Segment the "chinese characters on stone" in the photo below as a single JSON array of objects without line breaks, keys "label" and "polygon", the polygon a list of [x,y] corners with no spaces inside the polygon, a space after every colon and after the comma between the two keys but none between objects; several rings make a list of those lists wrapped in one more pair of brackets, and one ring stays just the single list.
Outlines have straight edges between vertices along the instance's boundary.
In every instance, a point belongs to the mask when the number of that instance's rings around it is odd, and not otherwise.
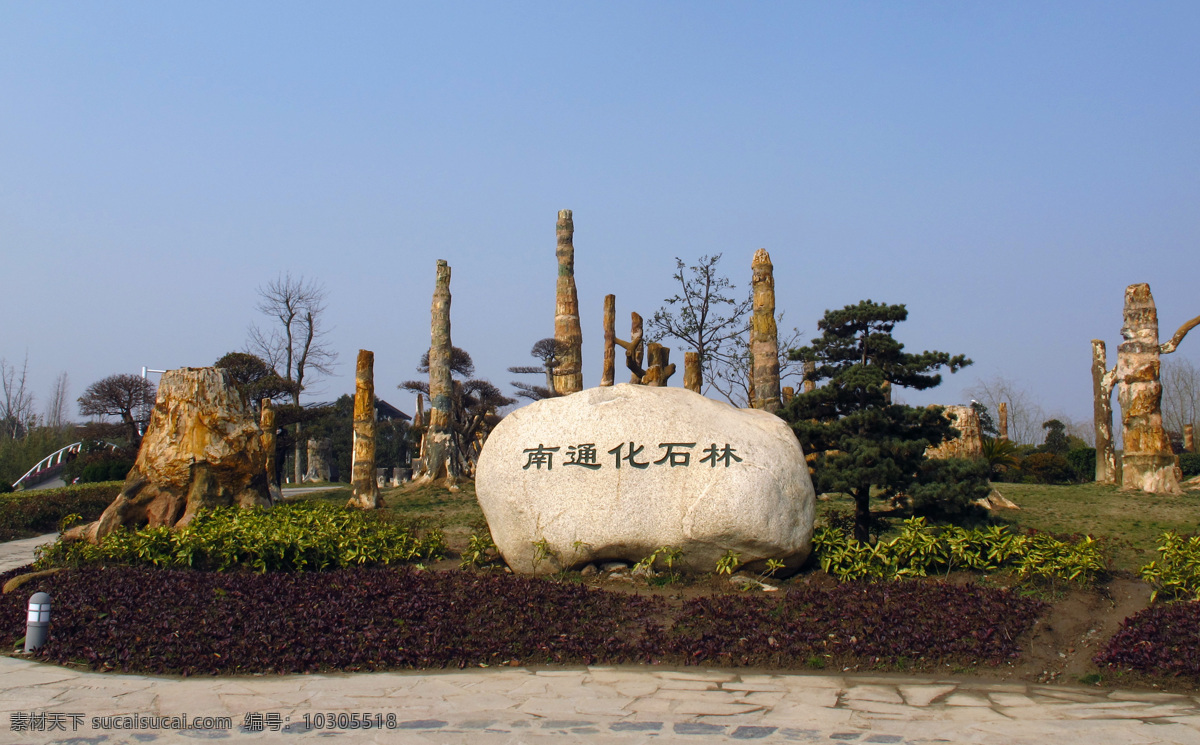
[{"label": "chinese characters on stone", "polygon": [[[613,457],[613,468],[631,467],[637,469],[645,469],[653,465],[665,465],[673,467],[690,467],[696,442],[669,442],[657,444],[662,456],[656,460],[651,460],[651,455],[644,453],[646,446],[631,441],[627,444],[623,442],[605,452]],[[527,459],[522,469],[553,470],[556,453],[560,456],[559,467],[577,466],[591,470],[601,469],[604,464],[598,461],[598,453],[595,443],[585,443],[567,446],[564,451],[561,446],[549,447],[539,443],[537,447],[522,450]],[[697,461],[715,468],[719,464],[728,468],[732,462],[742,462],[742,458],[736,455],[736,450],[727,443],[722,446],[713,443],[696,453],[704,455]]]}]

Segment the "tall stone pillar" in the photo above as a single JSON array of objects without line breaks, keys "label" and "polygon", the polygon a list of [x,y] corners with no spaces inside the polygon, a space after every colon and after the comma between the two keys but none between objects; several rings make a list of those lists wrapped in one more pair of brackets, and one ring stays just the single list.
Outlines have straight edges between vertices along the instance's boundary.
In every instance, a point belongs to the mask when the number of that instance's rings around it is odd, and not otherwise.
[{"label": "tall stone pillar", "polygon": [[795,395],[794,387],[786,386],[781,389],[781,403],[785,406],[791,402]]},{"label": "tall stone pillar", "polygon": [[558,271],[556,294],[555,336],[562,348],[559,363],[554,372],[555,391],[561,395],[565,395],[583,390],[582,363],[582,339],[577,292],[574,277],[573,221],[571,210],[559,210],[556,227]]},{"label": "tall stone pillar", "polygon": [[353,495],[348,506],[364,509],[375,509],[381,506],[375,465],[376,415],[374,400],[373,367],[373,351],[359,350],[357,359],[353,422],[352,475]]},{"label": "tall stone pillar", "polygon": [[260,425],[262,433],[261,438],[266,461],[265,467],[269,493],[272,502],[278,502],[283,498],[278,480],[276,451],[277,435],[277,418],[271,400],[264,398],[261,402]]},{"label": "tall stone pillar", "polygon": [[1189,453],[1196,453],[1197,449],[1195,444],[1194,433],[1194,424],[1186,424],[1184,427],[1184,450]]},{"label": "tall stone pillar", "polygon": [[600,386],[613,386],[615,381],[615,349],[616,345],[615,326],[615,295],[610,294],[605,296],[603,310],[604,338],[604,351],[602,377]]},{"label": "tall stone pillar", "polygon": [[445,260],[438,260],[435,287],[431,309],[431,344],[429,356],[429,409],[424,451],[420,464],[421,475],[413,480],[421,483],[444,478],[452,485],[459,476],[457,459],[452,452],[453,443],[452,434],[453,383],[451,375],[451,323],[450,318],[451,296],[450,289],[451,269]]},{"label": "tall stone pillar", "polygon": [[1095,482],[1105,484],[1117,484],[1117,476],[1113,430],[1112,391],[1115,381],[1115,373],[1109,373],[1107,367],[1106,346],[1103,340],[1095,339],[1091,341],[1093,358],[1092,373],[1094,404],[1094,426],[1096,453]]},{"label": "tall stone pillar", "polygon": [[1124,324],[1121,331],[1124,341],[1119,345],[1116,377],[1119,382],[1118,399],[1121,406],[1123,431],[1122,488],[1153,493],[1181,493],[1175,471],[1175,459],[1161,416],[1160,350],[1157,311],[1148,284],[1142,283],[1128,286],[1125,293]]},{"label": "tall stone pillar", "polygon": [[702,377],[699,353],[695,352],[685,352],[684,359],[684,387],[696,393],[701,393],[702,385]]},{"label": "tall stone pillar", "polygon": [[1008,409],[1006,401],[998,403],[998,425],[999,439],[1005,440],[1009,439],[1008,426]]},{"label": "tall stone pillar", "polygon": [[768,252],[760,248],[755,253],[752,264],[753,310],[751,325],[752,384],[754,390],[753,407],[774,412],[780,408],[780,390],[777,331],[775,316],[775,300],[773,268]]}]

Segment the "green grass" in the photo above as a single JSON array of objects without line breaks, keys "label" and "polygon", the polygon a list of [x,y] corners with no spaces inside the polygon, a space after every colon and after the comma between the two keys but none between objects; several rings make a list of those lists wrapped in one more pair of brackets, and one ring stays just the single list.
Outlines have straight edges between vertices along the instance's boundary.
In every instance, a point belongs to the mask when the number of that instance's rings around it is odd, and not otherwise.
[{"label": "green grass", "polygon": [[[1155,558],[1160,536],[1169,530],[1188,535],[1200,533],[1200,491],[1185,491],[1182,496],[1160,495],[1121,491],[1116,487],[1092,483],[1075,485],[1050,485],[994,483],[996,489],[1019,506],[1020,510],[998,510],[992,513],[992,521],[1022,529],[1030,529],[1062,535],[1090,535],[1099,540],[1113,561],[1114,569],[1134,571]],[[826,522],[830,511],[852,514],[854,506],[852,499],[839,495],[817,503],[817,523]],[[900,519],[894,519],[882,538],[900,529]],[[872,505],[873,511],[886,509],[876,500]]]},{"label": "green grass", "polygon": [[[475,486],[472,481],[460,484],[459,492],[452,492],[443,486],[406,484],[402,486],[381,490],[384,505],[380,515],[389,521],[420,529],[437,528],[443,531],[449,544],[456,552],[464,549],[472,532],[478,532],[486,525],[475,495]],[[313,492],[298,495],[293,499],[323,502],[344,505],[349,499],[349,489],[342,488],[328,491]]]},{"label": "green grass", "polygon": [[1092,484],[1061,486],[1017,484],[997,484],[998,490],[1021,507],[1020,511],[998,511],[1004,521],[1019,527],[1064,534],[1089,534],[1103,541],[1112,555],[1115,568],[1133,571],[1155,558],[1160,536],[1168,530],[1190,535],[1200,531],[1200,492],[1186,490],[1182,496],[1148,494],[1140,492],[1122,492],[1116,486]]}]

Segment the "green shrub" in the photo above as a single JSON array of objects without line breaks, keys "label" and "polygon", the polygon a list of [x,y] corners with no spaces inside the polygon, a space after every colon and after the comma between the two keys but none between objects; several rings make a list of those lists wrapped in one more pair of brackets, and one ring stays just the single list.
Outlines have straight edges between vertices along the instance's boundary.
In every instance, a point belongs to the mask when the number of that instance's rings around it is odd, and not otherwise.
[{"label": "green shrub", "polygon": [[38,568],[104,563],[145,564],[161,567],[189,567],[202,570],[225,571],[242,568],[258,571],[316,571],[354,566],[398,563],[442,557],[447,549],[441,530],[430,530],[420,537],[410,527],[386,522],[373,514],[321,503],[302,502],[278,505],[269,509],[228,507],[199,512],[187,526],[173,530],[164,527],[117,531],[96,545],[81,542],[53,544],[39,551]]},{"label": "green shrub", "polygon": [[980,459],[930,459],[921,465],[919,482],[909,489],[914,514],[958,523],[976,521],[983,517],[984,512],[975,502],[988,496],[991,487],[988,480],[991,469],[988,462]]},{"label": "green shrub", "polygon": [[825,527],[816,529],[813,540],[814,553],[821,568],[842,581],[866,579],[892,579],[902,577],[920,577],[954,570],[993,571],[1003,568],[1014,568],[1021,577],[1040,577],[1084,581],[1091,581],[1106,568],[1106,561],[1097,543],[1089,536],[1074,544],[1057,539],[1046,533],[1020,534],[1006,527],[967,530],[961,527],[929,528],[923,517],[905,520],[901,533],[889,541],[880,541],[873,546],[856,541],[844,532]]},{"label": "green shrub", "polygon": [[1182,537],[1173,532],[1167,532],[1161,536],[1157,550],[1160,556],[1158,560],[1150,562],[1139,570],[1139,575],[1154,587],[1151,601],[1161,594],[1169,597],[1183,597],[1200,601],[1200,536]]},{"label": "green shrub", "polygon": [[1185,478],[1189,478],[1195,476],[1200,475],[1200,453],[1182,453],[1179,457],[1182,473]]},{"label": "green shrub", "polygon": [[77,514],[85,521],[94,521],[114,499],[119,491],[121,483],[113,483],[78,485],[56,489],[20,491],[0,498],[0,541],[26,537],[57,530],[60,521],[68,515]]},{"label": "green shrub", "polygon": [[1096,450],[1092,447],[1083,447],[1070,450],[1066,455],[1066,460],[1074,471],[1077,481],[1091,481],[1094,477],[1096,466]]},{"label": "green shrub", "polygon": [[1047,452],[1038,452],[1030,455],[1023,459],[1020,466],[1022,472],[1036,483],[1053,484],[1066,484],[1075,481],[1076,477],[1075,471],[1064,456]]}]

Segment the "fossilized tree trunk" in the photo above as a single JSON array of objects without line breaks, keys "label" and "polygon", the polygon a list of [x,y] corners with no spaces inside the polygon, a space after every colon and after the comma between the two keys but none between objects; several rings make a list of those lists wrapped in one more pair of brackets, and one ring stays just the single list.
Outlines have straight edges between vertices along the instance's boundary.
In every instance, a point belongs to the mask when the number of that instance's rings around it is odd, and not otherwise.
[{"label": "fossilized tree trunk", "polygon": [[645,351],[643,343],[643,319],[637,312],[631,312],[631,336],[629,342],[614,338],[614,343],[620,346],[625,350],[626,366],[631,372],[630,382],[634,384],[642,383],[642,379],[645,374],[642,364]]},{"label": "fossilized tree trunk", "polygon": [[278,479],[276,454],[277,434],[276,413],[270,399],[261,399],[260,423],[262,444],[265,457],[265,469],[267,476],[269,494],[272,502],[277,502],[283,499]]},{"label": "fossilized tree trunk", "polygon": [[1122,411],[1123,439],[1122,488],[1153,493],[1181,493],[1175,471],[1175,460],[1168,437],[1163,427],[1161,414],[1160,349],[1156,308],[1148,284],[1129,285],[1126,290],[1122,334],[1124,341],[1119,345],[1116,377],[1119,381],[1118,396]]},{"label": "fossilized tree trunk", "polygon": [[611,294],[605,296],[603,310],[604,338],[604,350],[601,386],[613,386],[615,381],[615,295]]},{"label": "fossilized tree trunk", "polygon": [[684,375],[683,384],[685,388],[697,393],[701,393],[702,383],[702,373],[699,354],[698,352],[685,352],[684,359]]},{"label": "fossilized tree trunk", "polygon": [[1009,439],[1008,430],[1008,410],[1006,401],[998,403],[998,425],[999,439],[1005,440]]},{"label": "fossilized tree trunk", "polygon": [[815,380],[815,362],[809,361],[803,363],[802,372],[803,377],[802,384],[802,392],[809,393],[815,390],[816,385]]},{"label": "fossilized tree trunk", "polygon": [[451,352],[450,289],[451,269],[445,260],[438,260],[436,281],[431,310],[431,344],[429,356],[429,384],[430,406],[424,452],[420,463],[421,475],[413,480],[421,483],[445,478],[451,485],[458,477],[458,460],[451,451],[453,447],[452,418],[453,400],[453,385],[450,366]]},{"label": "fossilized tree trunk", "polygon": [[303,482],[311,482],[320,481],[327,482],[332,480],[332,473],[330,464],[332,460],[332,444],[327,438],[312,439],[307,440],[307,470],[303,477]]},{"label": "fossilized tree trunk", "polygon": [[555,391],[561,395],[565,395],[583,390],[582,363],[581,356],[582,340],[577,293],[574,277],[573,221],[571,210],[559,210],[556,228],[558,272],[556,295],[555,337],[562,347],[559,364],[554,371]]},{"label": "fossilized tree trunk", "polygon": [[1186,452],[1193,453],[1197,452],[1194,436],[1194,424],[1186,424],[1184,427],[1183,437],[1184,435],[1184,449]]},{"label": "fossilized tree trunk", "polygon": [[944,441],[937,446],[926,450],[926,457],[933,459],[963,458],[968,459],[977,458],[982,455],[982,437],[980,420],[977,412],[970,406],[951,405],[943,407],[943,415],[950,420],[953,426],[960,433],[955,438]]},{"label": "fossilized tree trunk", "polygon": [[378,509],[382,504],[379,494],[375,464],[376,422],[375,400],[373,378],[373,352],[359,349],[356,367],[356,385],[353,418],[352,482],[353,494],[347,506],[363,509]]},{"label": "fossilized tree trunk", "polygon": [[120,492],[96,522],[68,531],[64,538],[85,538],[96,542],[124,525],[132,528],[186,525],[199,509],[226,506],[271,506],[262,433],[258,422],[228,371],[217,368],[185,368],[164,372],[159,384],[156,402],[133,467]]},{"label": "fossilized tree trunk", "polygon": [[647,347],[647,366],[641,382],[647,386],[665,387],[669,378],[675,373],[676,365],[669,363],[670,349],[652,341]]},{"label": "fossilized tree trunk", "polygon": [[754,408],[775,412],[780,408],[780,390],[777,329],[775,317],[775,298],[773,268],[768,252],[760,248],[755,253],[752,263],[753,309],[751,324],[751,348],[754,395]]},{"label": "fossilized tree trunk", "polygon": [[1101,340],[1091,340],[1093,358],[1092,373],[1094,400],[1094,423],[1096,454],[1095,482],[1106,484],[1116,484],[1117,480],[1111,399],[1113,387],[1115,383],[1115,373],[1107,370],[1106,344]]},{"label": "fossilized tree trunk", "polygon": [[781,404],[785,406],[791,402],[795,395],[794,387],[786,386],[781,389]]}]

